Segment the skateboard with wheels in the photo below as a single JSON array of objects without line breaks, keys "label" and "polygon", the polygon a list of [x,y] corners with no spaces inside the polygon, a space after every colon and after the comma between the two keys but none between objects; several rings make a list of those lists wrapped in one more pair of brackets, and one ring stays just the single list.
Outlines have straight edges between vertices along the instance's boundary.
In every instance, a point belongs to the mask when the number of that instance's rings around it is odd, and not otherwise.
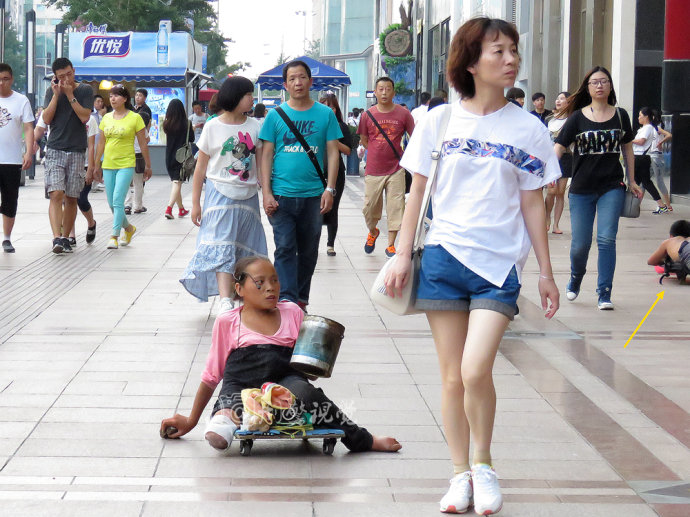
[{"label": "skateboard with wheels", "polygon": [[240,454],[243,456],[250,456],[254,440],[295,440],[300,439],[306,441],[317,439],[323,439],[322,452],[327,455],[332,455],[338,439],[342,439],[345,435],[343,431],[338,429],[316,429],[303,432],[287,432],[272,429],[266,432],[256,431],[245,431],[239,430],[235,431],[234,436],[240,443]]}]

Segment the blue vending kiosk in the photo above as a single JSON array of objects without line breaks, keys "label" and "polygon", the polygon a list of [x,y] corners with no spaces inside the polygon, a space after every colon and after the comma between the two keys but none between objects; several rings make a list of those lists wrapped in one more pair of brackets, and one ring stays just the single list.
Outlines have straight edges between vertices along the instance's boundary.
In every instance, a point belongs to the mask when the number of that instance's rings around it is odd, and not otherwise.
[{"label": "blue vending kiosk", "polygon": [[171,32],[171,22],[162,19],[158,33],[129,32],[125,33],[104,33],[72,32],[69,37],[69,58],[74,65],[77,81],[87,83],[108,102],[108,93],[113,84],[122,83],[128,88],[134,99],[135,89],[144,88],[148,91],[147,103],[152,112],[149,144],[154,174],[166,174],[165,161],[165,135],[161,129],[168,105],[172,99],[180,99],[191,114],[191,105],[199,88],[213,78],[205,74],[204,51],[201,44],[193,40],[190,34],[183,32]]}]

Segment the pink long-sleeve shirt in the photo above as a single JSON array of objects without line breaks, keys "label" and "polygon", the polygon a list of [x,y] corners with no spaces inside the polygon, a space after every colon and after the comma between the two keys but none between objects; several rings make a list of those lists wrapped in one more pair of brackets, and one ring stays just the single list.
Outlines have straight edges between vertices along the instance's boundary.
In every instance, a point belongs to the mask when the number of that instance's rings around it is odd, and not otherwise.
[{"label": "pink long-sleeve shirt", "polygon": [[260,344],[271,344],[293,348],[296,341],[304,316],[303,312],[294,302],[282,301],[276,305],[280,312],[281,322],[278,331],[272,336],[264,335],[249,329],[240,322],[241,306],[218,316],[215,322],[212,335],[212,345],[207,358],[206,365],[201,377],[203,383],[214,389],[222,381],[225,367],[228,357],[235,349]]}]

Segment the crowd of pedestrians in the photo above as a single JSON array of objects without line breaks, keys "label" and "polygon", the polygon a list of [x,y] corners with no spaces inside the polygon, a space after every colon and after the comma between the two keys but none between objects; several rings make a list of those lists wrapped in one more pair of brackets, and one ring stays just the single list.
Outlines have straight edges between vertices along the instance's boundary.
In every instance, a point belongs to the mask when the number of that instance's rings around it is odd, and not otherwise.
[{"label": "crowd of pedestrians", "polygon": [[[428,217],[433,219],[426,235],[416,291],[416,308],[426,314],[440,363],[443,423],[454,470],[449,489],[439,504],[442,512],[463,513],[471,506],[482,516],[499,512],[503,499],[490,453],[497,400],[491,370],[508,323],[515,317],[527,254],[532,247],[539,267],[538,288],[546,318],[554,317],[560,302],[550,260],[548,233],[560,235],[567,188],[571,223],[570,276],[565,293],[571,303],[579,297],[591,247],[595,218],[598,253],[597,308],[613,310],[612,291],[616,260],[616,239],[626,187],[640,199],[646,189],[657,203],[656,214],[673,211],[663,177],[661,147],[672,135],[661,127],[658,112],[645,106],[638,112],[639,131],[634,135],[629,114],[618,106],[611,73],[599,65],[588,72],[575,93],[559,92],[550,111],[542,92],[532,94],[533,111],[524,110],[526,93],[514,85],[520,65],[519,36],[512,24],[498,19],[474,18],[459,28],[450,45],[446,75],[461,99],[448,105],[447,91],[421,92],[419,105],[411,111],[395,102],[395,83],[390,77],[379,77],[374,84],[375,106],[353,110],[345,120],[336,95],[328,92],[316,103],[309,94],[313,83],[311,68],[300,59],[286,63],[281,74],[289,99],[274,110],[253,102],[254,83],[240,76],[228,77],[210,103],[210,118],[196,100],[189,115],[180,99],[169,102],[162,129],[166,137],[165,163],[172,189],[164,217],[187,216],[181,189],[185,179],[177,151],[192,143],[197,157],[192,186],[191,220],[199,229],[194,252],[179,282],[201,302],[219,295],[219,317],[214,328],[213,349],[190,418],[178,415],[161,423],[161,432],[175,439],[192,429],[221,379],[225,382],[205,438],[218,450],[229,447],[239,414],[222,399],[241,384],[252,383],[240,370],[268,360],[272,377],[318,403],[328,399],[287,366],[285,359],[307,310],[323,224],[328,228],[326,255],[335,257],[339,207],[346,181],[345,158],[360,145],[366,157],[362,211],[367,232],[364,253],[374,253],[386,202],[386,256],[394,260],[385,280],[387,294],[396,298],[413,278],[413,240],[429,177],[434,173]],[[96,239],[96,223],[88,196],[102,180],[113,217],[108,249],[129,245],[137,229],[126,216],[145,212],[143,189],[152,172],[148,133],[152,117],[145,89],[137,89],[132,105],[128,87],[118,83],[108,90],[108,104],[86,84],[77,84],[71,61],[59,57],[52,65],[54,76],[35,130],[28,98],[12,90],[13,70],[0,63],[0,189],[4,252],[16,252],[11,241],[22,169],[28,168],[46,131],[45,179],[53,254],[71,253],[75,245],[74,226],[78,206],[87,221],[86,243]],[[399,450],[396,439],[376,437],[354,424],[334,405],[351,450]],[[271,265],[261,218],[262,208],[272,228],[275,250]],[[248,322],[256,329],[240,339],[240,328]],[[290,329],[281,325],[281,317],[292,322]],[[679,241],[676,256],[686,247]]]}]

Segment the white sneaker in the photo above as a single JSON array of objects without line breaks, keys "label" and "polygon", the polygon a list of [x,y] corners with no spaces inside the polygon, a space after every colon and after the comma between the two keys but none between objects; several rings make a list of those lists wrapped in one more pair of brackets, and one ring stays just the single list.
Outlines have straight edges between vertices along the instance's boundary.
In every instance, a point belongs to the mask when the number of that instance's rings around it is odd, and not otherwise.
[{"label": "white sneaker", "polygon": [[440,511],[444,513],[454,513],[459,514],[467,512],[471,503],[473,494],[473,488],[472,484],[471,471],[467,471],[456,475],[450,480],[450,487],[440,502]]},{"label": "white sneaker", "polygon": [[499,512],[502,507],[503,501],[496,473],[489,465],[483,464],[477,464],[472,466],[472,479],[474,494],[474,509],[476,514],[481,515],[490,515]]},{"label": "white sneaker", "polygon": [[598,309],[601,310],[614,310],[614,304],[609,300],[601,300],[601,298],[598,302]]},{"label": "white sneaker", "polygon": [[232,310],[234,307],[234,301],[230,298],[221,298],[219,306],[219,310],[218,314],[221,314],[228,311]]}]

